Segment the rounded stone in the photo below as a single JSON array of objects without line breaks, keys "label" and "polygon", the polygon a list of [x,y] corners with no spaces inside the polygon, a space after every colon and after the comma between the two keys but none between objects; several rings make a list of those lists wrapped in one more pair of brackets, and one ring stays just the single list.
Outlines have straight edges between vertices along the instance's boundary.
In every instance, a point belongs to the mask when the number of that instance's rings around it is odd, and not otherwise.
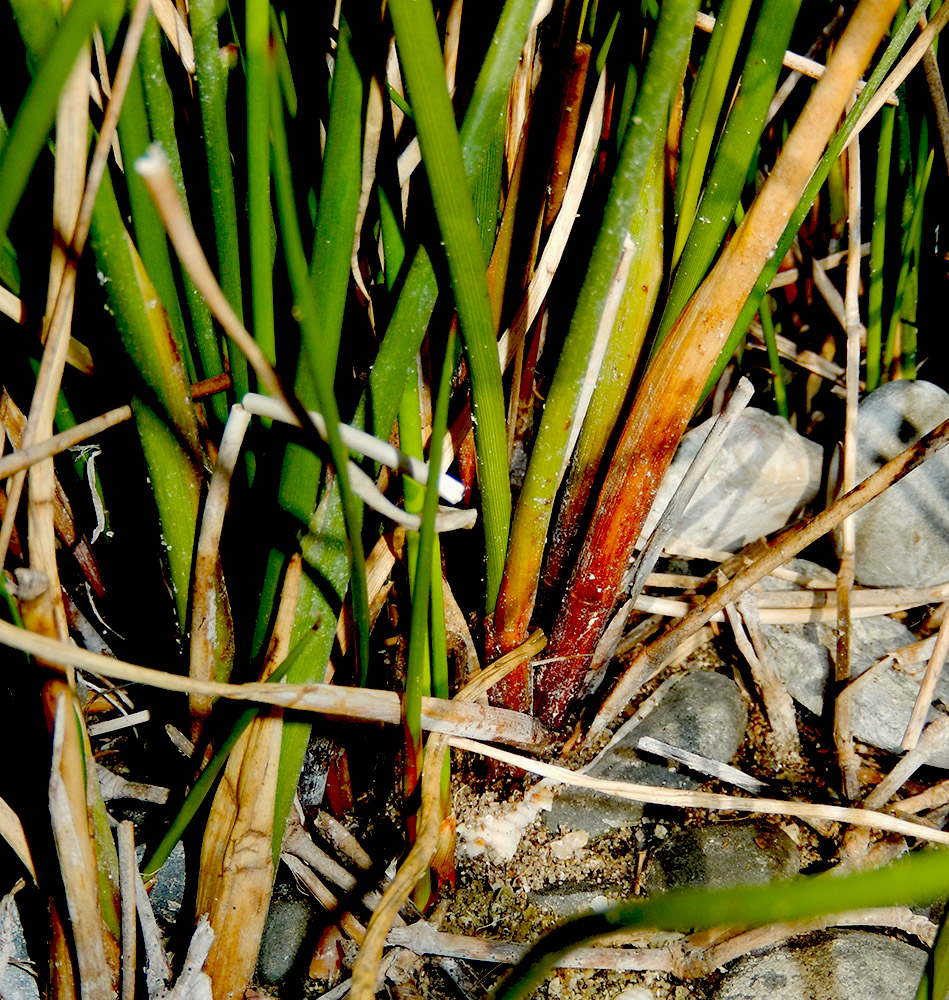
[{"label": "rounded stone", "polygon": [[780,946],[762,955],[751,955],[741,958],[726,974],[712,995],[715,1000],[818,1000],[876,1000],[882,996],[890,1000],[914,1000],[927,959],[925,951],[881,933],[858,930],[837,933],[815,943],[803,942]]},{"label": "rounded stone", "polygon": [[[942,450],[855,514],[856,542],[856,580],[866,586],[929,586],[949,582],[949,450]],[[882,386],[860,401],[857,424],[857,481],[863,480],[949,417],[949,394],[939,387],[926,381],[895,381]]]}]

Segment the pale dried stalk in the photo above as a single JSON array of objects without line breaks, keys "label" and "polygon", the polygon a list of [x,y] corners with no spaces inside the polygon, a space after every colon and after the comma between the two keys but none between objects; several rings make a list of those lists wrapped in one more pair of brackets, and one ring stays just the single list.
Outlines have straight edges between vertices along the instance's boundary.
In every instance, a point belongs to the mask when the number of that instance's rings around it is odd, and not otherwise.
[{"label": "pale dried stalk", "polygon": [[[27,652],[49,664],[69,665],[118,680],[142,684],[185,694],[201,694],[273,705],[281,708],[307,711],[356,720],[400,724],[402,717],[401,697],[396,693],[365,688],[346,688],[323,684],[227,684],[197,679],[143,667],[76,647],[0,621],[0,643]],[[549,735],[539,721],[520,713],[474,704],[424,697],[422,701],[422,728],[428,731],[470,736],[528,747],[541,748],[549,744]]]},{"label": "pale dried stalk", "polygon": [[121,1000],[134,1000],[137,969],[137,913],[135,893],[135,882],[140,881],[135,858],[134,827],[132,821],[126,820],[119,823],[117,835],[120,868],[121,918]]},{"label": "pale dried stalk", "polygon": [[195,72],[195,62],[192,38],[182,17],[172,0],[152,0],[152,8],[159,23],[179,57],[186,72],[192,76]]},{"label": "pale dried stalk", "polygon": [[[783,65],[797,73],[815,80],[819,80],[826,70],[826,66],[808,57],[790,51],[786,51],[783,58]],[[696,25],[700,30],[710,33],[714,30],[716,20],[712,15],[699,11],[696,16]],[[866,82],[860,79],[856,84],[855,88],[857,95],[865,88]],[[895,96],[890,95],[886,102],[895,106],[899,103]]]},{"label": "pale dried stalk", "polygon": [[[786,766],[800,759],[801,746],[797,729],[795,709],[790,695],[771,664],[761,633],[758,612],[753,596],[746,592],[735,602],[734,609],[725,608],[735,635],[736,643],[747,661],[760,694],[767,718],[771,727],[779,757]],[[746,639],[742,622],[749,633]]]},{"label": "pale dried stalk", "polygon": [[916,746],[935,693],[935,689],[942,672],[949,648],[949,616],[945,616],[940,625],[936,641],[915,701],[912,713],[900,746],[905,750],[911,750]]},{"label": "pale dried stalk", "polygon": [[[226,1000],[243,995],[253,976],[273,885],[273,841],[274,805],[279,768],[282,733],[282,712],[276,708],[269,715],[256,717],[239,738],[231,752],[223,776],[213,800],[202,844],[196,912],[207,915],[216,936],[206,962],[215,1000]],[[290,560],[282,590],[272,638],[261,677],[265,680],[288,654],[303,560],[297,552]]]},{"label": "pale dried stalk", "polygon": [[[414,845],[385,892],[371,919],[366,937],[353,970],[352,987],[353,1000],[373,1000],[377,976],[387,935],[401,907],[419,880],[427,871],[436,851],[442,819],[441,800],[441,785],[443,766],[449,743],[448,737],[439,734],[429,737],[425,750],[421,783],[422,803]],[[457,693],[455,701],[470,702],[485,695],[490,688],[519,665],[537,654],[543,647],[546,641],[542,633],[536,630],[525,643],[496,661]]]},{"label": "pale dried stalk", "polygon": [[589,173],[594,161],[599,140],[605,103],[605,73],[600,77],[578,146],[560,212],[552,227],[545,247],[521,304],[508,330],[503,333],[498,343],[502,371],[506,370],[514,357],[518,344],[523,341],[548,293],[576,219],[580,203],[586,190]]},{"label": "pale dried stalk", "polygon": [[877,92],[868,104],[863,114],[853,130],[857,136],[875,116],[913,69],[922,59],[949,20],[949,11],[942,6],[900,61],[879,87]]},{"label": "pale dried stalk", "polygon": [[[915,936],[929,948],[935,939],[937,926],[906,907],[885,907],[852,911],[795,923],[769,925],[749,931],[731,934],[726,931],[700,932],[659,947],[622,947],[605,944],[579,947],[562,956],[554,965],[559,968],[576,968],[666,972],[686,981],[702,978],[738,957],[801,935],[833,927],[872,926],[896,929]],[[420,920],[404,928],[395,928],[389,933],[388,944],[406,948],[418,954],[447,956],[474,961],[514,965],[522,959],[531,945],[442,932],[427,921]],[[610,935],[611,941],[624,935]]]},{"label": "pale dried stalk", "polygon": [[949,779],[936,784],[920,794],[909,797],[892,804],[890,808],[894,811],[909,814],[916,814],[949,804]]},{"label": "pale dried stalk", "polygon": [[[54,237],[48,280],[46,316],[50,326],[43,325],[47,343],[22,443],[28,446],[51,436],[55,404],[69,343],[75,290],[75,265],[68,262],[66,249],[74,245],[85,176],[88,134],[88,96],[87,79],[92,62],[87,44],[79,54],[60,97],[56,121],[56,154],[54,166]],[[54,528],[55,476],[52,460],[47,459],[34,466],[28,482],[28,531],[30,567],[45,574],[49,583],[42,595],[22,610],[27,627],[64,639],[69,635],[59,580]]]},{"label": "pale dried stalk", "polygon": [[447,737],[450,746],[478,754],[567,785],[586,788],[647,804],[726,812],[739,812],[791,816],[808,821],[812,819],[844,823],[892,832],[936,843],[949,844],[949,833],[906,821],[885,813],[864,809],[767,798],[753,798],[697,791],[665,788],[597,778],[464,738]]},{"label": "pale dried stalk", "polygon": [[785,530],[772,541],[765,553],[744,569],[641,652],[622,676],[593,721],[586,739],[591,741],[619,713],[641,684],[672,652],[678,645],[701,628],[717,613],[766,576],[830,530],[949,443],[949,421],[948,419],[818,514]]},{"label": "pale dried stalk", "polygon": [[[857,412],[861,339],[866,335],[859,316],[860,261],[860,219],[861,197],[859,139],[855,136],[847,148],[848,178],[848,252],[846,276],[844,324],[847,340],[846,369],[846,411],[843,450],[841,491],[847,494],[857,483]],[[845,797],[852,801],[859,796],[859,758],[854,749],[850,719],[851,693],[846,686],[851,677],[851,656],[852,630],[851,599],[855,576],[855,522],[851,516],[841,523],[841,558],[837,580],[837,637],[834,679],[839,694],[834,701],[834,739]]]},{"label": "pale dried stalk", "polygon": [[56,851],[63,880],[77,964],[84,1000],[113,1000],[112,974],[106,956],[103,924],[99,902],[98,879],[94,844],[90,832],[84,790],[82,756],[73,697],[65,685],[59,682],[55,694],[52,760],[49,787],[49,805]]},{"label": "pale dried stalk", "polygon": [[132,413],[130,405],[123,405],[48,438],[28,448],[22,448],[0,459],[0,479],[29,468],[41,460],[57,455],[94,436],[118,424],[131,419]]},{"label": "pale dried stalk", "polygon": [[919,768],[927,763],[931,756],[943,748],[949,740],[949,717],[941,716],[926,727],[925,731],[915,747],[907,752],[890,772],[865,798],[864,805],[868,808],[881,809]]},{"label": "pale dried stalk", "polygon": [[2,797],[0,800],[0,835],[12,849],[36,883],[36,875],[28,842],[21,822],[18,816]]},{"label": "pale dried stalk", "polygon": [[[237,404],[231,410],[223,432],[204,507],[195,558],[192,604],[190,658],[189,672],[192,677],[208,680],[216,679],[216,664],[222,652],[219,648],[219,629],[224,630],[226,635],[233,636],[232,622],[221,622],[221,610],[229,607],[225,587],[219,551],[225,513],[228,506],[230,486],[245,433],[251,418],[249,413]],[[203,723],[211,711],[213,699],[206,695],[193,695],[189,698],[193,741],[198,742]],[[228,641],[232,651],[226,658],[228,662],[233,658],[233,638]]]}]

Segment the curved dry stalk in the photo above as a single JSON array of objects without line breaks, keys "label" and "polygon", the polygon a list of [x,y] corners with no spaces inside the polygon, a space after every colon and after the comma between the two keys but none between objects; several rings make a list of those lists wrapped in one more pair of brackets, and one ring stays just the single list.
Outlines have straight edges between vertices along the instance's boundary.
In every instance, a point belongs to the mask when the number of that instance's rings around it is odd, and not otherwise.
[{"label": "curved dry stalk", "polygon": [[448,745],[485,756],[563,784],[591,789],[642,803],[683,808],[728,812],[741,812],[790,816],[806,820],[838,822],[892,832],[919,839],[949,845],[949,832],[914,823],[874,810],[768,798],[756,798],[668,788],[597,778],[465,738],[447,737]]},{"label": "curved dry stalk", "polygon": [[[438,845],[439,830],[442,819],[441,798],[441,785],[443,766],[450,738],[439,734],[429,738],[425,751],[421,785],[422,804],[414,844],[383,896],[370,921],[365,939],[353,970],[352,987],[352,1000],[372,1000],[375,994],[377,976],[387,936],[400,909],[421,877],[427,872]],[[486,694],[487,690],[522,663],[539,653],[547,640],[538,629],[521,646],[497,660],[458,692],[454,701],[470,702]]]},{"label": "curved dry stalk", "polygon": [[[216,678],[219,628],[229,637],[230,653],[228,663],[233,659],[233,623],[220,621],[222,609],[230,608],[226,598],[219,550],[225,513],[227,509],[231,480],[246,430],[250,422],[250,415],[241,406],[234,406],[230,414],[223,433],[214,470],[208,489],[195,557],[194,578],[192,593],[191,638],[189,673],[193,677],[211,680]],[[192,723],[192,741],[197,743],[203,721],[210,713],[213,701],[210,696],[193,695],[189,698]]]}]

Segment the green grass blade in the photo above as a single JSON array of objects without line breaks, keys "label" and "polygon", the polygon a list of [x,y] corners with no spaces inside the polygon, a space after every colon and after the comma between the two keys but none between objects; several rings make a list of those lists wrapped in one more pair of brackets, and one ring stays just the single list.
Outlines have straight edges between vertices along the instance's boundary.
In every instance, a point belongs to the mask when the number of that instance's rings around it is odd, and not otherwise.
[{"label": "green grass blade", "polygon": [[310,272],[314,294],[318,299],[321,335],[318,344],[307,347],[313,365],[319,361],[332,378],[335,374],[349,279],[362,172],[362,122],[363,82],[351,50],[352,35],[345,17],[341,15],[339,29],[330,116],[327,132],[319,205]]},{"label": "green grass blade", "polygon": [[[228,134],[226,101],[227,69],[222,59],[217,24],[221,8],[216,0],[194,0],[190,8],[190,21],[195,54],[196,76],[210,187],[211,208],[213,212],[219,283],[226,297],[239,318],[243,320],[242,288],[240,266],[240,244],[230,145]],[[231,376],[235,394],[239,399],[249,388],[246,359],[240,351],[232,349],[229,353]]]},{"label": "green grass blade", "polygon": [[921,234],[923,205],[933,162],[934,151],[930,151],[924,169],[917,181],[912,216],[904,238],[904,252],[896,287],[895,298],[884,353],[884,364],[888,369],[895,359],[897,333],[903,318],[903,308],[911,267],[918,258],[918,250]]},{"label": "green grass blade", "polygon": [[[111,4],[106,0],[75,0],[52,37],[49,47],[21,105],[0,155],[0,237],[5,237],[12,218],[53,122],[60,93],[82,46],[86,43],[96,22],[101,20]],[[39,10],[29,15],[22,8],[36,5],[33,0],[14,2],[14,14],[22,24],[24,18],[30,26],[25,29],[38,39],[44,34]],[[28,48],[32,42],[24,35]]]},{"label": "green grass blade", "polygon": [[873,205],[873,222],[870,241],[867,338],[866,355],[866,390],[871,393],[879,384],[881,376],[883,283],[886,231],[886,220],[895,118],[895,109],[886,105],[881,109],[880,136],[878,144]]},{"label": "green grass blade", "polygon": [[[672,258],[673,266],[679,260],[695,216],[713,139],[724,106],[738,48],[745,31],[751,0],[725,0],[720,11],[696,87],[695,99],[691,102],[683,130],[682,163],[677,180],[676,204],[677,226]],[[762,12],[760,23],[765,20]]]},{"label": "green grass blade", "polygon": [[[657,347],[674,323],[705,276],[724,239],[737,205],[758,144],[782,65],[782,61],[800,6],[800,0],[765,0],[760,11],[743,69],[739,92],[716,151],[709,179],[695,215],[663,312],[655,342]],[[683,227],[681,219],[676,238]]]},{"label": "green grass blade", "polygon": [[273,365],[276,361],[273,279],[273,262],[271,248],[272,219],[270,181],[270,82],[272,73],[270,65],[270,0],[248,0],[245,6],[247,144],[248,218],[253,336]]},{"label": "green grass blade", "polygon": [[336,481],[339,485],[351,554],[354,577],[352,589],[354,613],[358,637],[358,661],[363,682],[368,668],[368,597],[366,589],[365,562],[361,538],[361,508],[349,485],[347,470],[348,454],[339,436],[339,414],[333,390],[332,374],[322,363],[322,332],[317,304],[305,257],[296,209],[279,89],[274,81],[271,90],[273,104],[271,110],[274,169],[281,234],[295,306],[295,314],[300,325],[303,344],[308,358],[319,409],[325,419],[328,443],[335,467]]},{"label": "green grass blade", "polygon": [[[129,170],[124,176],[127,190],[135,245],[167,315],[170,327],[191,380],[196,380],[196,371],[187,339],[164,226],[143,180],[135,170]],[[135,62],[117,126],[123,162],[129,165],[145,153],[151,140],[151,135],[144,97],[140,61]],[[114,40],[106,37],[106,44],[111,47]]]},{"label": "green grass blade", "polygon": [[[164,149],[177,190],[184,206],[188,210],[187,192],[185,188],[175,127],[175,107],[170,88],[164,74],[161,50],[160,29],[155,18],[149,18],[145,28],[139,54],[152,136]],[[190,315],[195,348],[200,362],[200,378],[207,378],[223,373],[224,367],[220,342],[211,314],[203,297],[197,290],[189,274],[185,271],[181,276]],[[211,399],[211,406],[219,421],[225,422],[229,413],[226,396],[218,393]]]},{"label": "green grass blade", "polygon": [[765,295],[760,305],[759,314],[773,380],[773,389],[776,407],[778,412],[785,420],[789,420],[785,384],[776,339],[772,315],[772,308],[770,296]]},{"label": "green grass blade", "polygon": [[619,266],[635,212],[643,200],[658,135],[664,135],[672,98],[680,83],[697,7],[697,0],[671,0],[663,5],[652,51],[664,57],[650,58],[636,103],[633,120],[617,166],[599,233],[547,399],[517,508],[508,555],[508,568],[496,610],[495,626],[504,648],[523,640],[533,606],[551,513],[567,457],[566,450],[600,321],[613,279]]},{"label": "green grass blade", "polygon": [[846,910],[901,904],[926,904],[949,894],[949,855],[943,848],[917,852],[886,867],[842,876],[836,871],[765,885],[714,890],[694,889],[669,892],[645,901],[633,900],[615,905],[601,914],[583,916],[554,930],[531,948],[496,994],[497,1000],[521,1000],[542,981],[556,959],[569,950],[594,938],[626,928],[678,931],[695,931],[724,926],[740,928],[803,920]]},{"label": "green grass blade", "polygon": [[90,241],[98,269],[109,279],[105,283],[111,309],[125,349],[143,381],[132,389],[137,399],[134,410],[159,513],[180,627],[186,627],[192,559],[202,482],[198,430],[186,374],[163,311],[142,264],[123,225],[108,173],[104,175],[92,217]]},{"label": "green grass blade", "polygon": [[713,388],[748,328],[784,257],[800,229],[831,169],[849,140],[853,128],[899,55],[925,7],[927,0],[914,0],[913,6],[894,31],[890,42],[856,101],[828,145],[827,149],[789,220],[772,256],[761,273],[753,291],[746,301],[706,384],[705,395]]},{"label": "green grass blade", "polygon": [[469,361],[487,563],[487,607],[492,607],[500,587],[510,524],[511,499],[508,479],[504,403],[495,332],[480,240],[451,104],[445,84],[443,63],[433,11],[429,3],[395,0],[389,6],[441,235],[444,240],[454,294]]}]

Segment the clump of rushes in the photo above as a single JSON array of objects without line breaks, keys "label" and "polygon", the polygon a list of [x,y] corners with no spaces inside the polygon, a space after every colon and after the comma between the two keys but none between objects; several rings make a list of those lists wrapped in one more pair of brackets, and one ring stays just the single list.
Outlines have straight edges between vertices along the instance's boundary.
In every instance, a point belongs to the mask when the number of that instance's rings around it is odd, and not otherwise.
[{"label": "clump of rushes", "polygon": [[[197,769],[147,856],[144,875],[154,875],[212,797],[196,887],[219,940],[208,961],[216,1000],[238,995],[248,986],[314,715],[221,711],[209,684],[240,666],[242,679],[393,687],[372,631],[386,592],[367,569],[381,552],[407,636],[399,788],[410,838],[416,815],[425,817],[397,891],[425,907],[452,873],[451,777],[443,734],[423,753],[423,699],[453,696],[443,586],[452,587],[487,660],[520,649],[537,626],[552,636],[538,668],[512,654],[491,699],[559,727],[574,714],[592,655],[619,598],[640,528],[680,437],[759,310],[779,413],[792,418],[794,398],[784,387],[773,313],[790,326],[790,312],[765,292],[853,130],[928,2],[915,0],[851,111],[842,114],[898,7],[898,0],[861,0],[776,160],[770,150],[790,121],[765,126],[801,0],[723,0],[710,41],[694,41],[699,0],[643,4],[506,0],[489,26],[483,8],[438,0],[341,1],[338,16],[258,1],[195,0],[178,22],[149,19],[132,62],[114,147],[91,210],[86,257],[61,222],[88,184],[85,158],[110,120],[87,101],[88,80],[107,109],[120,46],[135,35],[118,0],[74,0],[63,15],[56,5],[12,2],[33,82],[24,96],[2,84],[0,130],[0,306],[15,322],[42,326],[32,290],[51,257],[47,237],[25,221],[50,202],[47,164],[53,154],[57,226],[45,327],[59,323],[46,357],[37,337],[9,338],[2,375],[8,398],[34,394],[24,441],[39,444],[60,424],[130,402],[138,439],[125,475],[147,477],[154,508],[135,512],[162,557],[137,572],[166,606],[167,649],[193,638],[191,693]],[[69,672],[43,687],[53,756],[54,840],[79,839],[77,857],[37,858],[41,877],[62,886],[67,910],[51,923],[58,965],[51,995],[71,1000],[70,949],[83,989],[110,990],[119,917],[113,885],[118,863]],[[881,117],[870,260],[867,384],[913,375],[927,187],[934,160],[928,132],[906,99]],[[801,888],[682,897],[621,907],[554,935],[509,982],[507,996],[521,996],[553,956],[583,936],[622,926],[681,928],[826,912],[844,895],[818,879]],[[6,494],[0,548],[6,566],[38,570],[55,583],[44,602],[7,596],[16,628],[67,638],[52,529],[45,501],[53,492],[49,463],[31,472],[29,503],[19,502],[23,472]],[[172,252],[160,211],[133,165],[152,142],[162,145],[176,192],[214,274],[209,286]],[[945,864],[925,855],[905,863],[903,881],[870,877],[846,883],[847,906],[929,898],[946,881]],[[476,530],[442,541],[436,469],[450,465],[449,448],[475,459],[459,471],[478,514]],[[344,445],[343,421],[430,463],[427,484],[384,474]],[[304,429],[250,418],[254,388],[289,406]],[[120,508],[130,495],[100,463],[93,504]],[[120,542],[103,541],[102,603],[126,583],[112,569]],[[119,623],[130,659],[152,656],[136,622]],[[205,509],[228,506],[227,529],[196,536]],[[404,551],[386,546],[390,515],[407,527]],[[461,699],[479,698],[503,671],[491,669]],[[368,1000],[376,969],[363,969],[355,1000]],[[933,975],[937,991],[946,975],[941,935]],[[62,273],[75,283],[75,301],[58,300]],[[369,928],[380,955],[387,916]],[[303,411],[322,413],[325,444]]]}]

